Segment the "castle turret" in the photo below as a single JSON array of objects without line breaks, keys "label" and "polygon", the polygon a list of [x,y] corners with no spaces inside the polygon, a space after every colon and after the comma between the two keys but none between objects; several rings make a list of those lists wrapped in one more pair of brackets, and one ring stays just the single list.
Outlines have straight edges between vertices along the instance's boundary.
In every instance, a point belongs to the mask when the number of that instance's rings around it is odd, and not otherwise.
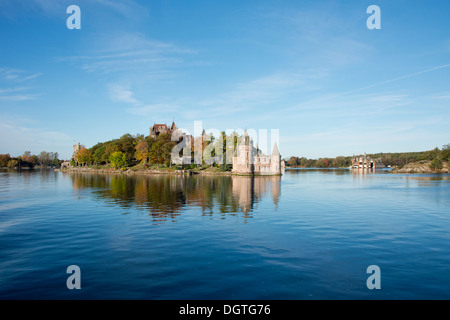
[{"label": "castle turret", "polygon": [[272,173],[281,174],[281,156],[278,149],[277,145],[275,142],[274,147],[271,156],[271,160],[270,164],[271,170],[270,170]]},{"label": "castle turret", "polygon": [[236,154],[233,158],[233,167],[232,172],[242,174],[253,174],[254,170],[253,147],[251,139],[248,134],[247,130],[245,130],[244,134],[239,145],[238,145]]},{"label": "castle turret", "polygon": [[81,144],[79,142],[75,145],[73,145],[73,150],[72,159],[74,159],[74,161],[77,161],[77,155],[78,153],[81,149]]}]

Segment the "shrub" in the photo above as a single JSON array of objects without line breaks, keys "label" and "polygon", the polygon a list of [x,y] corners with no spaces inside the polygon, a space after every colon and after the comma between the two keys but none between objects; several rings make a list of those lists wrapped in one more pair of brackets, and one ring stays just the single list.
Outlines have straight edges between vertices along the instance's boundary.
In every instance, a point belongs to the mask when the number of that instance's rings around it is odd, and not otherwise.
[{"label": "shrub", "polygon": [[12,159],[8,161],[7,166],[7,167],[11,168],[18,167],[19,165],[19,164],[18,160],[14,159]]},{"label": "shrub", "polygon": [[430,164],[430,169],[435,170],[441,170],[443,168],[443,164],[441,160],[437,158],[435,158],[435,160],[434,158]]}]

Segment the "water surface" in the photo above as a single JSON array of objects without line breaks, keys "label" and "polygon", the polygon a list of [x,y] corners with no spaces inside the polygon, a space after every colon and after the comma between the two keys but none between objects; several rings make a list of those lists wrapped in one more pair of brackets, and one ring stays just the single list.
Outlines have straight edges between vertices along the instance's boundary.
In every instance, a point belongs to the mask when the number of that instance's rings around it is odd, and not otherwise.
[{"label": "water surface", "polygon": [[[374,174],[360,174],[345,170],[289,170],[281,177],[181,176],[141,176],[74,174],[48,171],[0,172],[0,298],[7,299],[450,299],[450,175],[395,175],[384,171]],[[81,290],[68,290],[66,286],[66,267],[77,264],[81,270]],[[369,290],[366,285],[368,265],[378,265],[381,270],[381,290]]]}]

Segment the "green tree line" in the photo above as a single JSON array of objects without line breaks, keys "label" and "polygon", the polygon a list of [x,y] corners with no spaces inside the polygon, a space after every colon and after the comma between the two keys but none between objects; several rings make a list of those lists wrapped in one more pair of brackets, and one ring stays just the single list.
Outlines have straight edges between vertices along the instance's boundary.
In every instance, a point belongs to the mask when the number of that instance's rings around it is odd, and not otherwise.
[{"label": "green tree line", "polygon": [[[437,148],[428,151],[418,152],[390,153],[383,153],[367,154],[367,156],[373,159],[380,159],[385,165],[401,167],[409,163],[417,161],[426,160],[431,161],[431,169],[441,169],[444,162],[448,162],[450,158],[450,144],[446,144],[441,149]],[[333,167],[349,167],[352,163],[352,156],[340,156],[333,158],[329,158],[309,159],[305,157],[301,157],[291,156],[286,162],[287,166],[296,167],[316,167],[320,168]]]},{"label": "green tree line", "polygon": [[83,147],[78,151],[76,159],[72,159],[72,164],[86,165],[102,165],[106,164],[118,168],[128,166],[133,166],[141,162],[144,164],[150,163],[155,164],[170,165],[171,150],[177,144],[171,138],[171,134],[161,134],[155,139],[149,136],[125,134],[121,138],[99,143],[88,149]]},{"label": "green tree line", "polygon": [[37,166],[42,167],[55,166],[59,166],[61,162],[59,159],[59,154],[56,152],[49,152],[43,151],[38,155],[34,155],[29,151],[25,151],[23,155],[20,155],[16,157],[11,157],[10,154],[0,154],[0,167],[18,168],[22,167],[26,167],[33,168]]}]

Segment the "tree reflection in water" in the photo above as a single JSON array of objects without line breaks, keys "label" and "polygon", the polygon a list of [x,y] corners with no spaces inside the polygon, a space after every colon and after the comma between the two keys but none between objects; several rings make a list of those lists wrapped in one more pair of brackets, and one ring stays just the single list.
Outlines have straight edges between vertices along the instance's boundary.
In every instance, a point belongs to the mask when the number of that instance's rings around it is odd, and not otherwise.
[{"label": "tree reflection in water", "polygon": [[200,208],[202,215],[214,216],[219,215],[222,219],[229,215],[242,216],[245,221],[252,216],[254,209],[263,197],[271,195],[276,210],[280,195],[280,176],[218,176],[196,175],[191,176],[179,175],[137,175],[131,176],[82,173],[66,173],[71,177],[74,190],[87,189],[93,189],[94,198],[112,203],[126,209],[135,207],[147,210],[154,223],[169,220],[174,221],[188,207]]}]

